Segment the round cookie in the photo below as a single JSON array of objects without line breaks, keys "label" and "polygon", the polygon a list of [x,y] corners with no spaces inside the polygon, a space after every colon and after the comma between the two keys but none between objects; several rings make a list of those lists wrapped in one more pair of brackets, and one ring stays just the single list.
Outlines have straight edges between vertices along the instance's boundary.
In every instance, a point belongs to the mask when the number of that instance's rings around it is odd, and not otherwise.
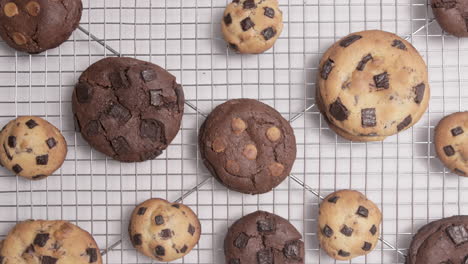
[{"label": "round cookie", "polygon": [[438,22],[442,29],[455,36],[460,37],[468,37],[468,0],[432,0],[431,6],[434,14]]},{"label": "round cookie", "polygon": [[288,122],[273,108],[256,100],[248,99],[234,99],[220,105],[213,110],[200,129],[199,144],[202,158],[206,166],[219,181],[229,188],[236,191],[249,194],[259,194],[268,192],[280,184],[289,174],[296,157],[296,142],[293,130]]},{"label": "round cookie", "polygon": [[229,229],[224,242],[224,250],[227,264],[304,264],[304,243],[301,235],[293,225],[285,219],[277,215],[262,211],[257,211],[241,218],[234,223]]},{"label": "round cookie", "polygon": [[28,264],[32,263],[53,264],[67,263],[80,264],[101,264],[102,260],[100,251],[93,237],[86,231],[66,221],[60,221],[28,220],[17,224],[9,233],[3,242],[3,246],[0,251],[0,263],[5,264]]},{"label": "round cookie", "polygon": [[318,234],[321,247],[328,255],[337,260],[347,260],[370,253],[377,245],[379,237],[379,233],[382,216],[378,207],[371,201],[358,191],[350,190],[340,190],[329,195],[324,199],[320,206],[319,211],[318,227],[319,229]]},{"label": "round cookie", "polygon": [[19,176],[34,180],[42,179],[50,175],[62,166],[67,154],[67,144],[63,136],[57,128],[42,118],[31,116],[23,116],[11,121],[4,127],[0,133],[0,159],[1,165],[10,170]]},{"label": "round cookie", "polygon": [[138,162],[153,159],[161,154],[176,136],[180,128],[184,109],[184,95],[182,87],[176,83],[176,78],[161,67],[151,63],[129,58],[107,58],[94,63],[81,75],[73,93],[72,104],[77,126],[85,140],[93,147],[99,151],[117,160],[125,162]]},{"label": "round cookie", "polygon": [[454,216],[432,222],[427,224],[419,230],[412,240],[406,262],[406,264],[464,264],[468,262],[468,216]]},{"label": "round cookie", "polygon": [[150,199],[140,204],[134,209],[129,226],[129,234],[133,245],[138,251],[147,256],[161,262],[167,262],[184,257],[193,249],[200,239],[201,231],[201,226],[198,218],[194,212],[188,207],[182,204],[172,203],[162,199]]},{"label": "round cookie", "polygon": [[425,63],[417,51],[410,43],[391,33],[375,30],[352,33],[334,44],[324,55],[320,63],[318,78],[319,87],[316,93],[316,100],[318,107],[335,132],[344,138],[355,141],[380,141],[412,126],[418,121],[427,109],[430,95],[427,71]]},{"label": "round cookie", "polygon": [[34,54],[57,47],[68,39],[79,24],[83,8],[81,0],[0,0],[0,35],[8,45],[17,50]]},{"label": "round cookie", "polygon": [[282,12],[279,8],[278,0],[233,0],[226,8],[223,18],[222,25],[222,31],[225,39],[229,44],[229,46],[240,53],[244,53],[255,54],[264,52],[272,47],[280,35],[283,29]]},{"label": "round cookie", "polygon": [[436,152],[439,158],[444,164],[448,168],[455,173],[461,176],[468,176],[468,112],[458,112],[445,117],[440,121],[435,130],[435,144]]}]

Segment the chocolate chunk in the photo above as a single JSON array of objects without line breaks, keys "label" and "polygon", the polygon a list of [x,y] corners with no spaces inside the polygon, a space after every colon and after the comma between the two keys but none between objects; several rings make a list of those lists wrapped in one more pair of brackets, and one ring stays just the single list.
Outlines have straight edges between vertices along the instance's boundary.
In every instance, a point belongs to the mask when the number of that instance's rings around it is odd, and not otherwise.
[{"label": "chocolate chunk", "polygon": [[229,47],[235,51],[238,51],[238,48],[236,44],[230,43],[229,42]]},{"label": "chocolate chunk", "polygon": [[393,40],[392,45],[392,47],[395,47],[402,50],[407,50],[407,49],[406,45],[400,40],[397,39]]},{"label": "chocolate chunk", "polygon": [[165,248],[162,246],[158,245],[155,249],[155,252],[156,256],[165,256]]},{"label": "chocolate chunk", "polygon": [[342,234],[349,237],[352,236],[353,231],[354,230],[346,225],[344,225],[340,231]]},{"label": "chocolate chunk", "polygon": [[457,168],[455,168],[454,171],[459,174],[461,175],[465,175],[467,174],[463,171]]},{"label": "chocolate chunk", "polygon": [[144,215],[147,210],[147,208],[145,207],[140,207],[137,213],[139,215]]},{"label": "chocolate chunk", "polygon": [[322,79],[327,80],[329,76],[334,67],[334,61],[329,58],[324,64],[321,70],[320,74]]},{"label": "chocolate chunk", "polygon": [[336,196],[334,196],[330,198],[329,197],[328,202],[336,204],[338,200],[340,197]]},{"label": "chocolate chunk", "polygon": [[240,249],[245,248],[247,245],[249,240],[249,236],[242,232],[238,236],[235,240],[234,242],[234,246]]},{"label": "chocolate chunk", "polygon": [[[33,244],[30,244],[25,250],[23,254],[31,254],[35,252],[35,249]],[[2,263],[0,260],[0,264]]]},{"label": "chocolate chunk", "polygon": [[41,264],[56,264],[58,260],[59,259],[50,256],[42,256],[41,260]]},{"label": "chocolate chunk", "polygon": [[255,26],[255,23],[249,18],[251,17],[249,17],[245,18],[245,19],[241,21],[241,26],[244,32],[245,31],[246,31]]},{"label": "chocolate chunk", "polygon": [[346,39],[341,40],[339,45],[342,47],[347,47],[349,46],[356,41],[362,38],[362,36],[358,35],[351,35],[351,36],[344,38]]},{"label": "chocolate chunk", "polygon": [[14,136],[9,136],[8,139],[8,146],[11,148],[15,148],[16,146],[16,137]]},{"label": "chocolate chunk", "polygon": [[329,238],[333,236],[334,232],[332,228],[327,225],[325,225],[325,226],[322,231],[322,232],[325,236]]},{"label": "chocolate chunk", "polygon": [[33,244],[40,247],[44,247],[49,239],[49,233],[40,233],[42,234],[37,234],[34,240]]},{"label": "chocolate chunk", "polygon": [[228,25],[232,24],[232,18],[230,13],[229,13],[224,17],[224,21],[225,25],[230,26]]},{"label": "chocolate chunk", "polygon": [[165,143],[164,130],[164,124],[156,120],[148,119],[146,119],[141,121],[140,130],[140,136],[143,138],[148,138],[155,142],[160,142]]},{"label": "chocolate chunk", "polygon": [[243,5],[243,8],[246,9],[252,9],[256,8],[257,5],[256,4],[254,0],[246,0]]},{"label": "chocolate chunk", "polygon": [[370,230],[369,230],[372,235],[375,235],[377,232],[377,227],[374,225],[373,224]]},{"label": "chocolate chunk", "polygon": [[376,88],[378,88],[378,90],[385,89],[389,89],[389,79],[388,74],[389,73],[385,72],[374,76],[373,78],[375,83]]},{"label": "chocolate chunk", "polygon": [[13,158],[11,154],[10,155],[9,151],[5,145],[4,143],[3,146],[3,147],[6,155],[9,160],[12,160]]},{"label": "chocolate chunk", "polygon": [[453,129],[452,128],[451,132],[454,137],[464,133],[464,131],[462,127],[457,127]]},{"label": "chocolate chunk", "polygon": [[356,213],[357,214],[363,217],[366,217],[367,218],[369,213],[368,209],[362,206],[359,206],[359,207]]},{"label": "chocolate chunk", "polygon": [[340,250],[338,251],[338,255],[339,255],[343,257],[349,257],[350,255],[350,253],[342,250]]},{"label": "chocolate chunk", "polygon": [[109,74],[109,79],[112,85],[113,90],[114,89],[127,88],[131,85],[130,84],[124,71],[114,71]]},{"label": "chocolate chunk", "polygon": [[349,115],[349,112],[345,105],[342,103],[340,98],[338,97],[336,101],[330,105],[329,113],[330,111],[330,113],[336,120],[341,121],[347,120]]},{"label": "chocolate chunk", "polygon": [[120,122],[126,123],[131,117],[131,114],[129,110],[123,106],[117,103],[113,103],[109,108],[107,114],[108,112],[108,115],[116,119]]},{"label": "chocolate chunk", "polygon": [[32,119],[31,119],[25,123],[29,129],[33,129],[35,127],[39,125]]},{"label": "chocolate chunk", "polygon": [[373,58],[371,54],[367,54],[369,55],[364,56],[359,63],[356,69],[359,71],[363,71],[366,65],[369,61],[373,60]]},{"label": "chocolate chunk", "polygon": [[52,137],[48,139],[47,138],[46,143],[47,145],[49,149],[50,149],[54,148],[57,144],[57,140],[56,142],[55,138]]},{"label": "chocolate chunk", "polygon": [[116,154],[124,154],[128,152],[130,148],[125,138],[121,136],[111,140],[111,143],[112,147]]},{"label": "chocolate chunk", "polygon": [[37,156],[36,159],[36,164],[39,165],[47,165],[48,163],[48,158],[49,158],[48,154],[44,154],[46,155]]},{"label": "chocolate chunk", "polygon": [[423,101],[424,97],[425,89],[425,84],[423,83],[421,83],[414,87],[413,88],[415,95],[414,101],[418,104],[419,104]]},{"label": "chocolate chunk", "polygon": [[164,218],[162,215],[159,215],[155,217],[155,221],[156,225],[163,225],[165,223]]},{"label": "chocolate chunk", "polygon": [[147,83],[152,81],[156,79],[157,79],[157,74],[154,70],[150,69],[149,69],[141,71],[141,75],[142,79]]},{"label": "chocolate chunk", "polygon": [[87,125],[85,129],[85,132],[87,136],[92,137],[98,135],[101,130],[101,126],[100,122],[96,120],[91,120]]},{"label": "chocolate chunk", "polygon": [[276,35],[276,31],[273,27],[269,27],[265,29],[261,32],[261,33],[266,41],[270,40],[272,38]]},{"label": "chocolate chunk", "polygon": [[448,235],[456,246],[458,246],[462,244],[463,243],[468,242],[468,232],[464,226],[463,225],[459,225],[457,226],[451,226],[446,229],[446,231]]},{"label": "chocolate chunk", "polygon": [[406,127],[412,123],[412,116],[410,115],[406,117],[402,122],[397,125],[397,130],[400,131],[406,128]]},{"label": "chocolate chunk", "polygon": [[266,219],[264,220],[258,220],[257,223],[257,230],[260,232],[274,232],[276,228],[275,229],[275,224],[273,220],[274,219]]},{"label": "chocolate chunk", "polygon": [[96,248],[87,248],[86,251],[86,253],[89,257],[89,263],[93,263],[97,261],[98,259],[98,257]]},{"label": "chocolate chunk", "polygon": [[269,18],[274,18],[275,14],[275,10],[272,8],[268,7],[264,7],[264,16],[271,17]]},{"label": "chocolate chunk", "polygon": [[193,236],[195,232],[196,231],[194,226],[190,224],[189,223],[188,232],[189,233]]},{"label": "chocolate chunk", "polygon": [[88,103],[91,101],[92,97],[93,89],[88,83],[84,82],[79,82],[76,86],[76,97],[79,103]]},{"label": "chocolate chunk", "polygon": [[188,249],[187,245],[184,244],[184,245],[180,250],[181,253],[186,253]]},{"label": "chocolate chunk", "polygon": [[364,251],[368,251],[371,250],[372,246],[372,244],[367,242],[364,242],[364,244],[362,248]]},{"label": "chocolate chunk", "polygon": [[377,125],[376,121],[376,117],[375,108],[367,108],[361,110],[361,119],[362,127],[374,127]]},{"label": "chocolate chunk", "polygon": [[264,249],[263,249],[257,252],[257,263],[260,264],[273,264],[273,255],[270,249],[268,248]]},{"label": "chocolate chunk", "polygon": [[443,147],[443,149],[446,155],[449,156],[449,157],[454,155],[455,153],[455,152],[454,148],[450,145]]},{"label": "chocolate chunk", "polygon": [[16,174],[18,174],[23,170],[21,166],[17,164],[13,166],[12,169]]},{"label": "chocolate chunk", "polygon": [[169,229],[164,229],[160,232],[159,237],[160,235],[161,239],[165,240],[171,238],[172,236],[172,231]]},{"label": "chocolate chunk", "polygon": [[142,235],[140,234],[135,234],[133,237],[132,241],[134,246],[138,246],[142,245]]},{"label": "chocolate chunk", "polygon": [[286,258],[291,259],[298,261],[302,260],[301,259],[301,252],[302,242],[297,240],[295,241],[287,242],[284,248],[283,249],[283,253]]},{"label": "chocolate chunk", "polygon": [[240,264],[240,259],[230,259],[229,264]]},{"label": "chocolate chunk", "polygon": [[178,209],[180,208],[180,205],[178,204],[173,204],[172,207],[174,207]]},{"label": "chocolate chunk", "polygon": [[163,101],[161,96],[162,94],[162,90],[150,90],[150,101],[151,105],[158,107],[159,106],[163,105],[164,102]]}]

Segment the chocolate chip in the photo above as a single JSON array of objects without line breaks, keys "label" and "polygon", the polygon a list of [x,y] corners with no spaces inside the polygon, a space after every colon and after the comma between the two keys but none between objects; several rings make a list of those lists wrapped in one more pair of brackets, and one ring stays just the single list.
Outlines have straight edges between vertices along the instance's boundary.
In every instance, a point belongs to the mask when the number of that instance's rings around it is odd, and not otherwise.
[{"label": "chocolate chip", "polygon": [[92,137],[98,135],[101,129],[101,125],[99,121],[95,120],[91,120],[87,125],[85,129],[85,132],[87,136]]},{"label": "chocolate chip", "polygon": [[255,23],[249,18],[251,17],[249,17],[245,18],[245,19],[240,22],[242,23],[240,23],[243,30],[244,31],[246,31],[255,26]]},{"label": "chocolate chip", "polygon": [[419,104],[423,101],[424,97],[425,89],[425,84],[423,83],[421,83],[414,87],[413,86],[413,90],[415,94],[415,96],[414,101],[418,104]]},{"label": "chocolate chip", "polygon": [[184,245],[180,250],[181,253],[186,253],[188,249],[187,245],[184,244]]},{"label": "chocolate chip", "polygon": [[133,237],[132,241],[134,246],[138,246],[142,245],[142,235],[140,234],[135,234]]},{"label": "chocolate chip", "polygon": [[369,213],[368,209],[362,206],[359,206],[359,207],[356,213],[357,214],[363,217],[366,217],[367,218]]},{"label": "chocolate chip", "polygon": [[131,117],[131,114],[129,110],[123,106],[117,103],[112,103],[109,108],[107,114],[112,117],[116,119],[120,122],[126,123]]},{"label": "chocolate chip", "polygon": [[322,231],[323,235],[324,235],[329,238],[333,236],[334,232],[332,228],[327,225],[326,224]]},{"label": "chocolate chip", "polygon": [[334,67],[334,61],[329,58],[324,64],[321,70],[320,74],[322,79],[327,80],[329,76]]},{"label": "chocolate chip", "polygon": [[40,247],[44,247],[49,239],[49,233],[43,233],[41,234],[37,234],[34,240],[33,244]]},{"label": "chocolate chip", "polygon": [[455,245],[458,246],[462,244],[463,243],[468,242],[468,232],[464,226],[463,225],[459,225],[457,226],[451,226],[446,229],[446,231],[449,236]]},{"label": "chocolate chip", "polygon": [[174,207],[178,209],[180,208],[180,205],[178,204],[173,204],[172,207]]},{"label": "chocolate chip", "polygon": [[55,138],[52,137],[48,139],[47,138],[46,143],[47,145],[49,149],[50,149],[54,148],[57,144],[57,140],[56,142]]},{"label": "chocolate chip", "polygon": [[21,166],[17,164],[13,166],[12,169],[16,174],[18,174],[23,170]]},{"label": "chocolate chip", "polygon": [[375,235],[377,232],[377,227],[374,225],[373,224],[370,230],[369,230],[372,235]]},{"label": "chocolate chip", "polygon": [[144,215],[147,210],[147,208],[145,207],[140,207],[138,210],[137,214],[140,215]]},{"label": "chocolate chip", "polygon": [[334,196],[330,198],[329,197],[328,202],[336,204],[338,200],[340,197],[338,196]]},{"label": "chocolate chip", "polygon": [[229,264],[240,264],[240,259],[230,259]]},{"label": "chocolate chip", "polygon": [[378,88],[378,90],[383,89],[389,89],[389,79],[388,74],[389,73],[385,72],[374,76],[373,78],[375,83],[376,88]]},{"label": "chocolate chip", "polygon": [[375,108],[367,108],[361,110],[361,119],[362,127],[375,127],[377,123],[376,122],[376,117]]},{"label": "chocolate chip", "polygon": [[356,69],[359,71],[363,71],[366,65],[369,61],[373,60],[373,58],[371,54],[367,54],[369,55],[364,56],[359,63]]},{"label": "chocolate chip", "polygon": [[457,128],[453,128],[451,131],[451,132],[454,137],[464,133],[464,131],[462,127],[455,127]]},{"label": "chocolate chip", "polygon": [[113,149],[115,153],[119,155],[128,153],[130,148],[128,143],[125,138],[121,136],[111,140],[111,144]]},{"label": "chocolate chip", "polygon": [[350,253],[342,250],[339,250],[338,253],[339,256],[345,257],[349,257],[350,255]]},{"label": "chocolate chip", "polygon": [[165,240],[171,238],[172,236],[172,231],[169,229],[164,229],[160,232],[159,237],[160,235],[161,239]]},{"label": "chocolate chip", "polygon": [[224,21],[225,25],[230,26],[228,25],[232,24],[232,18],[230,13],[229,13],[224,17]]},{"label": "chocolate chip", "polygon": [[401,122],[397,125],[397,130],[400,131],[404,129],[409,125],[412,123],[412,116],[410,115],[408,116]]},{"label": "chocolate chip", "polygon": [[11,148],[15,148],[16,146],[16,137],[14,136],[9,136],[8,139],[8,146]]},{"label": "chocolate chip", "polygon": [[255,0],[246,0],[243,5],[243,8],[246,9],[252,9],[256,8],[257,4],[256,6]]},{"label": "chocolate chip", "polygon": [[462,175],[466,175],[467,174],[463,171],[457,168],[454,169],[455,173]]},{"label": "chocolate chip", "polygon": [[150,101],[151,105],[158,107],[159,106],[163,105],[162,94],[162,90],[151,90],[149,91],[150,95]]},{"label": "chocolate chip", "polygon": [[244,233],[240,233],[237,238],[236,238],[234,242],[234,246],[240,249],[245,248],[247,245],[249,240],[249,236],[248,236]]},{"label": "chocolate chip", "polygon": [[275,10],[272,8],[268,7],[264,7],[264,16],[266,16],[270,18],[274,18],[275,14]]},{"label": "chocolate chip", "polygon": [[338,97],[336,101],[330,105],[329,113],[330,111],[330,113],[336,120],[341,121],[347,120],[349,115],[349,112],[345,105],[342,103],[340,98]]},{"label": "chocolate chip", "polygon": [[362,38],[362,36],[358,35],[352,35],[350,36],[349,36],[342,40],[339,45],[342,47],[347,47],[349,46],[356,41]]},{"label": "chocolate chip", "polygon": [[8,159],[11,160],[14,158],[12,156],[9,152],[9,151],[5,145],[4,143],[3,145],[4,151]]},{"label": "chocolate chip", "polygon": [[397,39],[393,40],[392,45],[392,47],[395,47],[402,50],[407,50],[407,49],[406,45],[400,40]]},{"label": "chocolate chip", "polygon": [[48,154],[44,154],[46,155],[37,156],[36,159],[36,164],[39,165],[47,165],[48,163],[48,158],[49,158]]},{"label": "chocolate chip", "polygon": [[354,230],[346,225],[344,225],[340,231],[342,234],[349,237],[352,236],[353,231]]},{"label": "chocolate chip", "polygon": [[264,220],[258,220],[257,223],[257,230],[260,232],[274,232],[276,228],[275,229],[275,224],[273,220],[274,219],[266,219]]},{"label": "chocolate chip", "polygon": [[162,246],[158,245],[155,249],[155,252],[156,256],[165,256],[165,248]]},{"label": "chocolate chip", "polygon": [[449,156],[449,157],[454,155],[455,153],[455,152],[454,148],[450,145],[443,147],[443,149],[446,155]]},{"label": "chocolate chip", "polygon": [[156,120],[150,119],[146,119],[141,121],[140,130],[140,136],[143,138],[148,138],[153,141],[156,142],[160,142],[165,143],[164,125],[163,123]]},{"label": "chocolate chip", "polygon": [[155,217],[155,221],[156,225],[163,225],[165,223],[164,218],[162,215],[159,215]]},{"label": "chocolate chip", "polygon": [[188,232],[189,233],[193,236],[195,232],[196,231],[194,226],[190,224],[189,223]]},{"label": "chocolate chip", "polygon": [[31,119],[25,123],[29,129],[33,129],[35,127],[39,125],[32,119]]},{"label": "chocolate chip", "polygon": [[96,248],[87,248],[86,251],[86,253],[89,257],[89,263],[93,263],[97,261],[98,260],[98,256]]},{"label": "chocolate chip", "polygon": [[93,89],[88,83],[81,82],[76,85],[76,97],[79,103],[88,103],[91,101],[92,97]]},{"label": "chocolate chip", "polygon": [[301,260],[301,255],[300,257],[301,252],[301,248],[303,244],[301,241],[296,240],[296,241],[287,242],[284,248],[283,247],[283,252],[284,256],[288,259],[299,261]]},{"label": "chocolate chip", "polygon": [[257,263],[260,264],[273,264],[273,255],[270,249],[268,248],[264,249],[263,249],[257,252]]},{"label": "chocolate chip", "polygon": [[368,251],[371,250],[372,246],[372,244],[367,242],[364,242],[364,244],[362,248],[364,251]]},{"label": "chocolate chip", "polygon": [[59,259],[50,256],[42,256],[41,260],[41,264],[56,264],[58,260]]},{"label": "chocolate chip", "polygon": [[141,76],[143,80],[147,83],[152,81],[156,79],[157,79],[157,75],[155,71],[151,69],[147,69],[149,70],[144,70],[141,72]]},{"label": "chocolate chip", "polygon": [[114,71],[109,74],[109,79],[112,85],[112,87],[113,89],[128,88],[130,85],[125,72],[123,71]]}]

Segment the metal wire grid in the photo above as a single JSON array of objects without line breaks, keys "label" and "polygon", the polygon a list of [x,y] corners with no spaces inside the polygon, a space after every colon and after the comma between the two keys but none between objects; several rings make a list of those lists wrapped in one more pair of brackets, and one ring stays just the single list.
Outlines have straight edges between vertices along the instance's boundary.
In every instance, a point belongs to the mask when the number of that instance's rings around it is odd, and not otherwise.
[{"label": "metal wire grid", "polygon": [[[152,263],[150,259],[136,253],[129,242],[126,231],[131,210],[138,203],[150,197],[160,197],[184,202],[197,212],[202,222],[203,234],[198,247],[188,256],[176,263],[224,263],[222,244],[228,226],[241,216],[258,209],[267,210],[286,217],[302,232],[306,246],[306,263],[336,263],[319,250],[316,234],[316,220],[320,198],[336,189],[351,188],[364,192],[383,210],[382,241],[376,250],[368,256],[355,259],[348,263],[404,263],[404,254],[415,231],[424,223],[441,217],[468,212],[468,181],[447,172],[436,158],[432,145],[433,128],[441,117],[449,113],[468,109],[468,92],[463,87],[467,81],[465,73],[468,67],[468,41],[444,35],[434,20],[426,0],[279,0],[284,13],[285,29],[273,50],[261,55],[237,55],[228,50],[221,36],[219,26],[227,0],[84,0],[85,9],[80,27],[70,40],[57,49],[35,56],[16,53],[0,41],[0,121],[2,125],[17,116],[31,114],[44,117],[61,129],[69,144],[69,154],[61,170],[44,181],[30,182],[14,177],[5,170],[0,170],[0,231],[4,236],[17,221],[33,218],[70,220],[91,232],[103,250],[106,263]],[[426,59],[431,79],[432,99],[429,111],[415,127],[383,142],[367,143],[352,143],[337,137],[326,125],[314,104],[315,77],[319,58],[331,43],[350,32],[374,28],[395,32],[411,41]],[[164,154],[154,161],[136,164],[122,164],[109,159],[90,148],[74,130],[70,104],[71,93],[79,74],[91,64],[106,56],[127,56],[155,62],[173,73],[184,86],[187,104],[181,132]],[[228,99],[241,97],[255,98],[273,106],[292,122],[298,142],[298,157],[290,177],[271,193],[257,196],[242,195],[225,189],[211,177],[200,162],[197,146],[198,128],[212,108]]]}]

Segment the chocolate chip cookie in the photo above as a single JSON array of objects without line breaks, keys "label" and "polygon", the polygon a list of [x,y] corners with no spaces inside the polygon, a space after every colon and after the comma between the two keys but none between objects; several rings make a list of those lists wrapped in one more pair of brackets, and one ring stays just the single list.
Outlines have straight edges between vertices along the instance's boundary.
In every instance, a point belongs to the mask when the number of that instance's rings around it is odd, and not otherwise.
[{"label": "chocolate chip cookie", "polygon": [[153,159],[161,154],[176,136],[180,128],[184,109],[184,95],[182,87],[176,83],[176,78],[161,67],[151,63],[129,58],[107,58],[94,63],[81,75],[73,93],[72,104],[77,126],[85,140],[93,147],[99,151],[117,160],[125,162],[137,162]]},{"label": "chocolate chip cookie", "polygon": [[42,118],[31,116],[23,116],[9,122],[0,133],[0,164],[13,172],[17,175],[34,180],[42,179],[50,175],[61,167],[67,154],[67,144],[63,136],[57,128]]},{"label": "chocolate chip cookie", "polygon": [[468,176],[468,112],[458,112],[445,117],[440,121],[435,130],[435,144],[436,152],[439,158],[444,164],[448,168],[455,173],[462,176]]},{"label": "chocolate chip cookie", "polygon": [[285,219],[277,215],[262,211],[257,211],[241,218],[234,223],[229,229],[224,242],[224,249],[227,264],[304,264],[304,245],[301,235],[294,226]]},{"label": "chocolate chip cookie", "polygon": [[193,249],[200,239],[201,231],[201,226],[197,216],[190,208],[182,204],[172,203],[162,199],[150,199],[137,206],[133,211],[129,228],[129,234],[133,245],[138,251],[147,256],[161,262],[167,262],[184,257]]},{"label": "chocolate chip cookie", "polygon": [[93,237],[87,232],[76,226],[66,221],[49,221],[37,220],[39,221],[28,220],[17,224],[9,233],[3,242],[3,246],[0,251],[0,263],[5,264],[31,263],[52,264],[66,263],[81,264],[98,264],[102,263],[101,253]]},{"label": "chocolate chip cookie", "polygon": [[465,264],[468,260],[468,216],[454,216],[429,223],[420,229],[414,237],[410,246],[409,253],[405,264]]},{"label": "chocolate chip cookie", "polygon": [[269,192],[283,181],[289,174],[296,157],[296,142],[293,130],[288,122],[274,109],[267,105],[253,99],[235,99],[227,102],[215,108],[205,121],[200,130],[199,143],[202,158],[205,165],[218,180],[230,189],[247,194],[257,194]]},{"label": "chocolate chip cookie", "polygon": [[453,35],[459,37],[468,37],[468,1],[464,0],[432,0],[431,6],[434,14],[439,24],[444,30]]},{"label": "chocolate chip cookie", "polygon": [[320,63],[316,99],[318,107],[333,130],[342,137],[355,141],[378,141],[411,127],[418,121],[427,109],[430,95],[427,71],[425,63],[417,51],[410,43],[391,33],[375,30],[350,34],[333,45],[324,55]]},{"label": "chocolate chip cookie", "polygon": [[222,24],[222,31],[225,39],[233,49],[240,53],[253,53],[251,54],[261,53],[271,48],[279,37],[283,29],[282,12],[279,8],[278,0],[233,0],[227,7],[224,13]]},{"label": "chocolate chip cookie", "polygon": [[370,253],[377,245],[382,217],[380,210],[373,202],[369,200],[361,193],[353,190],[340,190],[329,195],[324,199],[320,206],[319,211],[318,227],[319,229],[318,234],[321,247],[329,256],[338,260],[347,260]]},{"label": "chocolate chip cookie", "polygon": [[79,24],[82,12],[82,0],[0,0],[0,35],[8,45],[17,50],[33,54],[57,47],[68,39]]}]

